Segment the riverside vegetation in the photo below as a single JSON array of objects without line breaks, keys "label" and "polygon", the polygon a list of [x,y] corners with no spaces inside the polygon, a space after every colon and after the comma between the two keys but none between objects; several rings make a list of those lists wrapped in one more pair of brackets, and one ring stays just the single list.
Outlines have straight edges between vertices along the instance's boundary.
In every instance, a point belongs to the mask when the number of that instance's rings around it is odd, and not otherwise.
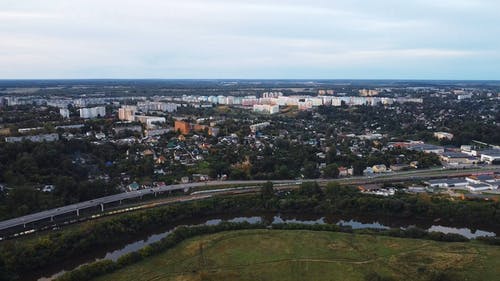
[{"label": "riverside vegetation", "polygon": [[[356,214],[369,212],[374,215],[380,215],[398,218],[408,218],[439,219],[449,221],[460,221],[467,224],[499,225],[500,221],[499,202],[454,202],[436,197],[400,194],[391,198],[361,195],[355,188],[331,184],[322,189],[315,183],[305,183],[297,190],[284,193],[274,191],[271,183],[263,185],[261,194],[218,197],[197,201],[177,204],[111,217],[101,220],[87,222],[70,228],[41,235],[37,237],[29,237],[21,242],[15,240],[1,242],[0,247],[0,271],[6,280],[18,278],[24,273],[40,269],[65,260],[77,257],[80,253],[106,245],[111,241],[123,240],[160,225],[170,224],[183,219],[206,216],[211,214],[234,213],[252,211],[298,212],[320,214]],[[443,241],[447,240],[456,241],[466,239],[455,235],[427,234],[430,239]],[[411,235],[403,231],[397,229],[388,231],[387,235],[400,236]],[[488,238],[485,242],[492,244],[498,243],[498,238]],[[426,238],[420,234],[415,238]],[[377,236],[384,233],[377,231]],[[413,230],[416,234],[422,231]],[[196,235],[203,234],[199,231]]]}]

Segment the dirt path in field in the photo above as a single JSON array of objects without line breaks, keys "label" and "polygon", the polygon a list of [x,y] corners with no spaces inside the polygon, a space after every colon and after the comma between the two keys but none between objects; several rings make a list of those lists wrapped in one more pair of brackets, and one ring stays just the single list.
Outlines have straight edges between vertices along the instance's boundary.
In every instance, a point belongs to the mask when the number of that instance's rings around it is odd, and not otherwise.
[{"label": "dirt path in field", "polygon": [[[365,260],[337,259],[318,259],[310,258],[288,259],[282,259],[250,263],[244,264],[221,266],[207,267],[203,268],[203,271],[208,272],[216,272],[220,270],[228,270],[257,265],[261,265],[281,263],[292,262],[307,262],[330,263],[343,263],[357,265],[361,265],[375,262],[382,259],[385,259],[392,256],[397,256],[419,251],[423,250],[423,249],[432,244],[430,243],[426,243],[421,246],[396,253],[380,256]],[[167,273],[159,274],[147,280],[152,281],[162,280],[166,277],[171,277],[183,275],[196,274],[198,271],[198,269],[194,269],[190,271],[175,271]],[[190,280],[188,277],[186,280]],[[183,280],[182,278],[179,280]]]}]

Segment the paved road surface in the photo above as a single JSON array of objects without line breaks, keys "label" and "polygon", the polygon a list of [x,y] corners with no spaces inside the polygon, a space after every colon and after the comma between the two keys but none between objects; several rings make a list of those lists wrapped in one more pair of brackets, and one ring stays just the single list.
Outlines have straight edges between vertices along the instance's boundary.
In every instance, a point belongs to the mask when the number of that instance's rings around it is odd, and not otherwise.
[{"label": "paved road surface", "polygon": [[[140,198],[145,195],[150,194],[159,193],[177,190],[187,190],[192,188],[208,186],[235,185],[250,185],[261,184],[267,181],[263,180],[253,180],[249,181],[216,181],[193,183],[170,185],[117,194],[78,203],[36,213],[0,222],[0,230],[2,230],[25,225],[30,223],[53,218],[64,214],[73,213],[77,214],[81,210],[94,207],[99,207],[104,208],[105,204],[116,202],[127,199]],[[438,175],[445,177],[462,173],[485,172],[496,172],[500,171],[500,166],[486,166],[471,170],[472,169],[465,170],[451,171],[439,169],[417,170],[406,172],[394,173],[369,177],[356,177],[332,180],[321,179],[313,180],[277,180],[271,181],[275,184],[298,184],[309,181],[326,182],[336,181],[341,183],[346,182],[367,181],[375,179],[386,180],[400,180],[431,177]]]}]

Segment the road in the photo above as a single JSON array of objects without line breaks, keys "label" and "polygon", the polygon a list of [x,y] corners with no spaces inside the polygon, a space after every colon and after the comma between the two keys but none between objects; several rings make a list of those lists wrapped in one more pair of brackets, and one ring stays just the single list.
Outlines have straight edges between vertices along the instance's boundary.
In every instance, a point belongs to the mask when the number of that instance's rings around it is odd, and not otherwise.
[{"label": "road", "polygon": [[[178,190],[183,190],[187,191],[193,188],[212,186],[243,185],[253,185],[265,183],[265,180],[250,180],[248,181],[215,181],[170,185],[117,194],[99,198],[53,209],[27,215],[0,222],[0,230],[4,230],[15,227],[24,226],[30,223],[54,218],[65,214],[74,213],[78,216],[80,211],[84,209],[101,207],[104,212],[105,204],[120,202],[127,199],[141,198],[145,195],[151,194],[168,192]],[[467,169],[454,171],[439,169],[417,170],[405,172],[386,174],[378,176],[364,177],[355,177],[339,179],[324,179],[302,180],[272,180],[273,184],[286,185],[286,184],[295,185],[305,182],[315,181],[321,183],[330,182],[347,183],[351,184],[377,180],[384,181],[396,181],[422,179],[439,176],[445,177],[462,175],[467,173],[482,172],[500,172],[500,166],[487,166],[473,169]]]}]

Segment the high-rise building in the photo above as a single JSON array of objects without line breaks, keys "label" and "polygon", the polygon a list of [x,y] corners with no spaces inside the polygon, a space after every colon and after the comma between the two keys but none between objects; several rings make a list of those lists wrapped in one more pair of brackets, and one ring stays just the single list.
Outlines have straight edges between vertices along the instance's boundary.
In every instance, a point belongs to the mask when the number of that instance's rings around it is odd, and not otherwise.
[{"label": "high-rise building", "polygon": [[67,119],[68,117],[69,119],[69,110],[66,108],[60,108],[60,114],[62,117]]},{"label": "high-rise building", "polygon": [[86,119],[90,119],[99,117],[103,117],[106,115],[106,111],[105,107],[101,106],[99,107],[85,108],[81,108],[79,109],[80,117]]},{"label": "high-rise building", "polygon": [[122,106],[118,111],[118,116],[119,120],[126,121],[134,121],[135,119],[136,107],[134,106]]},{"label": "high-rise building", "polygon": [[158,124],[165,123],[166,123],[166,119],[165,117],[149,116],[137,116],[136,114],[135,119],[135,120],[140,122],[144,124],[146,124],[146,128],[151,129],[156,128]]},{"label": "high-rise building", "polygon": [[360,95],[363,96],[375,96],[379,94],[379,91],[370,89],[363,89],[359,90]]},{"label": "high-rise building", "polygon": [[274,114],[279,113],[279,105],[273,105],[263,104],[259,105],[255,104],[257,105],[253,105],[253,110],[254,112],[258,112],[270,114]]}]

